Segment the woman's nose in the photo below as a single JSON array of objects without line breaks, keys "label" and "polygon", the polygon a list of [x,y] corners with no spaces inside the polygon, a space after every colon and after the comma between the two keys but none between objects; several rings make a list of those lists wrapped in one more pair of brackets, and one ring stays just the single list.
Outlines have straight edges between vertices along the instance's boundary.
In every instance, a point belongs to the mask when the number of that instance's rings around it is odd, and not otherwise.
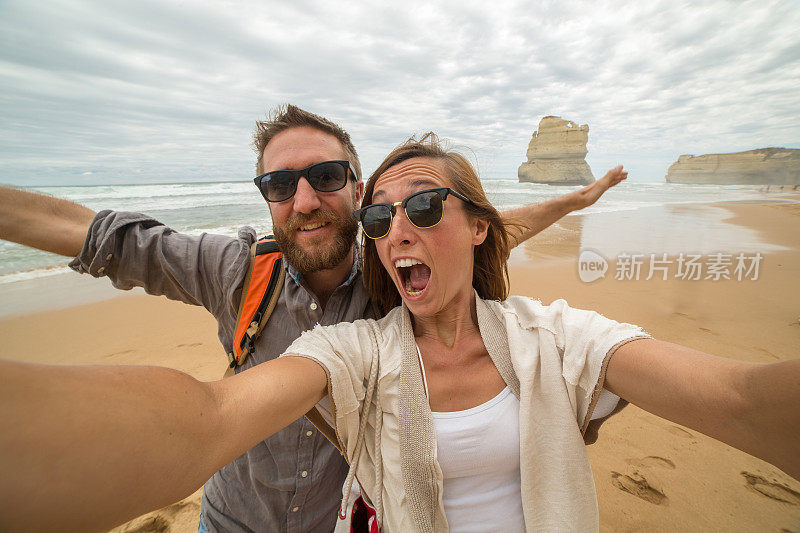
[{"label": "woman's nose", "polygon": [[301,177],[298,181],[296,191],[293,200],[293,211],[308,214],[322,206],[316,190],[309,184],[305,177]]},{"label": "woman's nose", "polygon": [[406,215],[405,211],[402,207],[397,206],[394,214],[389,232],[387,236],[390,240],[390,243],[394,246],[410,245],[416,242],[416,232],[418,229],[410,221]]}]

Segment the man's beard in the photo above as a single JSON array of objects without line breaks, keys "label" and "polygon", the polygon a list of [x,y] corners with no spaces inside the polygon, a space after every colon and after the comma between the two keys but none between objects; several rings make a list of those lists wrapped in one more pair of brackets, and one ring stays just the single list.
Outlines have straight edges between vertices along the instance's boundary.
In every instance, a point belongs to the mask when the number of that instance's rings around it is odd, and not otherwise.
[{"label": "man's beard", "polygon": [[[310,214],[299,213],[290,218],[283,227],[275,226],[273,230],[275,239],[285,259],[299,272],[305,274],[325,270],[333,269],[345,260],[355,244],[358,228],[358,223],[352,215],[345,217],[333,210],[318,210]],[[310,251],[303,248],[296,242],[292,236],[298,228],[313,220],[317,222],[327,222],[336,229],[336,235],[321,248]]]}]

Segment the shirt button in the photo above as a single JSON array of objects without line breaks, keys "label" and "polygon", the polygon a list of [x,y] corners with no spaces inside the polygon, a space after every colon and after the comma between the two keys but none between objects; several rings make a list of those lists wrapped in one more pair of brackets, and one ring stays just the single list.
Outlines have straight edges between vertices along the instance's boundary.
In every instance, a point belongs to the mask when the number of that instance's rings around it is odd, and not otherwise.
[{"label": "shirt button", "polygon": [[307,435],[309,437],[313,435],[313,431],[311,430],[310,430],[306,432],[306,437]]},{"label": "shirt button", "polygon": [[315,302],[313,302],[310,304],[310,308],[312,311],[317,309],[318,306],[317,305]]},{"label": "shirt button", "polygon": [[113,258],[113,254],[109,253],[106,257],[106,261],[108,261],[112,259]]},{"label": "shirt button", "polygon": [[299,509],[299,507],[295,506],[297,507],[293,507],[292,510],[292,512],[297,512]]},{"label": "shirt button", "polygon": [[305,470],[301,472],[301,477],[306,478],[308,475],[308,471],[305,471]]},{"label": "shirt button", "polygon": [[104,270],[105,268],[103,267],[101,267],[97,269],[97,274],[101,274]]}]

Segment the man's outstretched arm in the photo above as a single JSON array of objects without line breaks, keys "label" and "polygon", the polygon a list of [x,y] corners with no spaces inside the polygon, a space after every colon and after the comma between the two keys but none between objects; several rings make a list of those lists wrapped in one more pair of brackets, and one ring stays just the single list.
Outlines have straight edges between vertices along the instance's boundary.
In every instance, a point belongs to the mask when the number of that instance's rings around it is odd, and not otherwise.
[{"label": "man's outstretched arm", "polygon": [[0,185],[0,238],[32,247],[74,258],[70,265],[73,269],[96,277],[107,276],[118,289],[141,287],[147,292],[194,305],[202,305],[217,317],[224,312],[232,312],[235,324],[236,308],[231,309],[230,302],[239,302],[235,292],[246,272],[250,246],[255,239],[255,231],[247,230],[236,238],[213,234],[191,235],[182,234],[143,214],[112,211],[104,211],[99,214],[85,207],[69,201]]},{"label": "man's outstretched arm", "polygon": [[6,240],[65,256],[75,257],[79,254],[85,241],[87,232],[96,214],[93,210],[66,200],[3,186],[0,186],[0,239]]},{"label": "man's outstretched arm", "polygon": [[543,203],[530,205],[501,212],[504,221],[513,223],[508,226],[511,247],[515,247],[548,227],[570,212],[586,208],[594,203],[609,189],[627,178],[627,174],[620,165],[609,171],[601,178],[593,183],[579,190]]}]

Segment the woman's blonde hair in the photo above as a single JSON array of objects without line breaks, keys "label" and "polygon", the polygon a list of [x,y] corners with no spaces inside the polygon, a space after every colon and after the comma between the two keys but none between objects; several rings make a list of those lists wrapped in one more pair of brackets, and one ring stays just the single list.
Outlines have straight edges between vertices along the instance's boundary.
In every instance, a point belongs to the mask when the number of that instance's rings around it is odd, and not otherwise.
[{"label": "woman's blonde hair", "polygon": [[[434,133],[430,132],[418,140],[413,137],[393,150],[370,176],[366,184],[362,206],[372,204],[372,196],[377,179],[390,168],[412,158],[423,157],[441,161],[453,189],[470,199],[475,204],[463,203],[467,215],[489,222],[486,240],[474,248],[473,286],[482,299],[503,300],[508,297],[508,279],[507,260],[510,252],[507,228],[499,213],[487,199],[478,176],[470,162],[461,154],[445,146]],[[384,314],[401,303],[401,297],[388,273],[381,263],[373,240],[364,236],[362,250],[364,263],[363,270],[365,285],[375,305]]]}]

